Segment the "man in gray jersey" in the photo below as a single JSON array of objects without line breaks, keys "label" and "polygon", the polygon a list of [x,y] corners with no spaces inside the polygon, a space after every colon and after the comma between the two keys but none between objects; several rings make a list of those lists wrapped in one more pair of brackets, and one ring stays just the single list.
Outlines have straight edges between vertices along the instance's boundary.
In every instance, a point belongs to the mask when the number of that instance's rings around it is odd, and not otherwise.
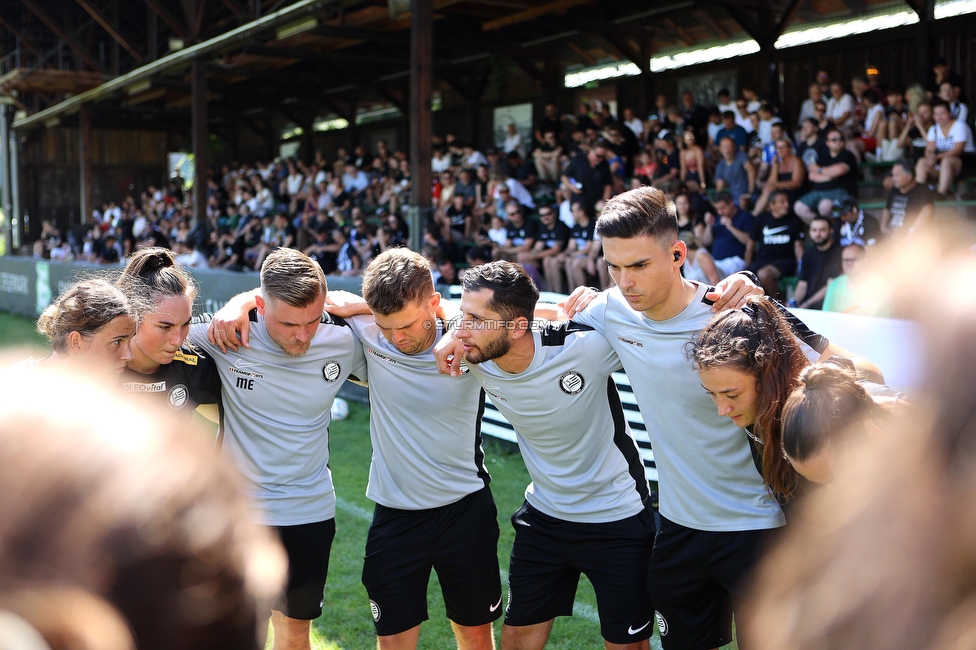
[{"label": "man in gray jersey", "polygon": [[485,396],[477,379],[469,375],[454,379],[438,373],[433,353],[434,344],[446,327],[435,315],[441,298],[434,290],[429,264],[423,256],[405,249],[392,249],[372,260],[363,277],[363,296],[373,316],[354,316],[347,320],[362,342],[366,352],[370,390],[370,426],[373,454],[366,496],[377,503],[367,540],[363,576],[381,649],[416,649],[420,623],[428,618],[426,595],[431,568],[436,569],[449,616],[460,650],[489,650],[495,646],[491,622],[500,617],[502,596],[497,554],[499,532],[496,509],[488,484],[490,478],[483,462],[480,428]]},{"label": "man in gray jersey", "polygon": [[520,450],[532,480],[525,493],[525,504],[511,517],[516,533],[510,568],[510,589],[502,640],[502,649],[531,650],[544,648],[556,616],[571,615],[580,572],[588,576],[596,592],[605,647],[626,650],[646,649],[653,629],[653,608],[644,580],[654,533],[643,464],[610,375],[620,364],[607,340],[589,328],[574,326],[531,328],[538,291],[526,273],[516,264],[500,261],[472,268],[463,275],[462,320],[454,336],[463,344],[463,357],[496,406],[516,428]]},{"label": "man in gray jersey", "polygon": [[[435,316],[440,303],[426,258],[406,249],[391,249],[371,261],[363,278],[363,299],[344,292],[331,292],[328,299],[330,312],[342,314],[365,348],[368,381],[370,388],[370,429],[373,452],[366,495],[377,503],[367,540],[363,576],[381,650],[413,649],[417,646],[420,624],[428,618],[426,594],[431,568],[436,570],[460,650],[489,650],[495,646],[491,623],[502,615],[502,597],[497,552],[499,529],[482,447],[480,428],[485,399],[479,381],[469,374],[457,380],[438,373],[432,348],[446,326]],[[233,339],[238,328],[244,344],[250,339],[246,321],[237,321],[237,311],[250,309],[249,293],[233,299],[228,310],[218,314],[223,338]],[[220,317],[226,312],[230,319],[226,324]]]},{"label": "man in gray jersey", "polygon": [[347,377],[365,375],[363,351],[351,329],[341,320],[322,313],[327,289],[322,269],[306,255],[292,249],[280,248],[267,257],[261,271],[261,294],[256,298],[257,310],[250,312],[250,348],[228,352],[207,340],[207,316],[192,324],[189,339],[216,359],[222,382],[221,452],[229,456],[244,477],[249,495],[262,508],[265,523],[277,530],[289,557],[289,576],[285,596],[271,614],[275,633],[274,650],[310,649],[310,622],[320,615],[332,541],[335,531],[335,496],[328,461],[331,406],[338,389]]},{"label": "man in gray jersey", "polygon": [[[660,191],[643,187],[615,197],[607,205],[597,225],[609,271],[616,284],[573,318],[601,332],[615,349],[629,377],[653,447],[659,475],[661,521],[650,564],[648,585],[658,610],[658,624],[665,649],[708,650],[731,642],[731,615],[743,592],[743,580],[753,565],[764,532],[785,524],[784,514],[756,471],[744,432],[728,419],[719,416],[686,355],[685,347],[714,315],[708,287],[682,279],[680,269],[686,253],[685,244],[678,239],[674,204]],[[842,351],[816,336],[805,336],[825,358]],[[570,300],[566,312],[574,311]]]}]

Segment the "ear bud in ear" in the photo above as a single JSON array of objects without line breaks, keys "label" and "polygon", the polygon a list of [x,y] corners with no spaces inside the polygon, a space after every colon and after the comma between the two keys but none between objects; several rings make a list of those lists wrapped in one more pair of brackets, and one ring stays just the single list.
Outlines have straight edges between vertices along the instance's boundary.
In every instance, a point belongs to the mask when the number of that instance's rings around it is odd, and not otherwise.
[{"label": "ear bud in ear", "polygon": [[680,251],[675,251],[674,254],[674,261],[678,261],[681,259],[681,255]]}]

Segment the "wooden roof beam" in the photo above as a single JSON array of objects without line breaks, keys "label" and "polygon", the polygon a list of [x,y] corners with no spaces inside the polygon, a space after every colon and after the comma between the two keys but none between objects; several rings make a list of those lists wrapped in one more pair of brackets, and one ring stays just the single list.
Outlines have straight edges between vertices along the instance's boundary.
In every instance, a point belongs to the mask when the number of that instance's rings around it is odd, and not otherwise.
[{"label": "wooden roof beam", "polygon": [[119,31],[112,27],[108,22],[93,6],[89,0],[76,0],[81,7],[120,45],[135,58],[137,62],[142,63],[144,57],[130,44],[129,39],[124,38]]},{"label": "wooden roof beam", "polygon": [[11,25],[5,21],[1,15],[0,17],[0,27],[2,27],[19,39],[21,44],[39,58],[42,56],[40,50],[24,37]]},{"label": "wooden roof beam", "polygon": [[639,67],[642,72],[649,72],[649,59],[643,59],[639,50],[635,49],[625,40],[610,32],[605,32],[601,31],[600,35],[610,44],[611,48],[615,50],[625,58],[631,61]]},{"label": "wooden roof beam", "polygon": [[802,4],[803,0],[792,0],[791,4],[775,26],[775,35],[773,38],[773,43],[782,35],[785,30],[793,21],[799,9]]},{"label": "wooden roof beam", "polygon": [[146,4],[176,35],[185,40],[189,38],[185,26],[181,23],[160,4],[159,0],[143,0]]},{"label": "wooden roof beam", "polygon": [[697,9],[693,11],[694,15],[718,37],[724,39],[730,39],[730,33],[717,23],[707,11],[699,10]]},{"label": "wooden roof beam", "polygon": [[483,31],[490,31],[515,24],[535,19],[551,13],[565,10],[575,6],[586,4],[590,4],[593,0],[557,0],[547,4],[483,23],[482,28]]},{"label": "wooden roof beam", "polygon": [[72,51],[87,65],[94,71],[104,72],[96,59],[72,36],[50,17],[31,0],[21,0],[26,7],[33,13],[53,32],[63,41],[67,44]]},{"label": "wooden roof beam", "polygon": [[665,26],[685,44],[689,46],[695,45],[697,41],[688,34],[688,32],[678,25],[671,18],[665,17],[660,19],[660,22]]}]

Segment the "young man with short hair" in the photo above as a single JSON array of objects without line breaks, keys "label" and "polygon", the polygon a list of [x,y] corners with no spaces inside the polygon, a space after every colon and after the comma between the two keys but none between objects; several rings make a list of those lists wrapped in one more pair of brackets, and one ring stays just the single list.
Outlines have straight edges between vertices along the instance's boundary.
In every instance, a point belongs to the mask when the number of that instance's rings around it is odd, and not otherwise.
[{"label": "young man with short hair", "polygon": [[781,190],[774,190],[770,196],[769,210],[758,215],[755,219],[745,253],[746,269],[757,274],[766,295],[774,298],[779,293],[778,282],[781,277],[795,275],[798,261],[803,257],[803,244],[804,224],[791,212],[788,194]]},{"label": "young man with short hair", "polygon": [[927,223],[934,217],[934,196],[927,186],[917,183],[912,162],[907,159],[899,159],[892,167],[892,175],[893,187],[889,192],[885,207],[882,212],[881,231],[885,234],[889,234],[905,227],[910,231]]},{"label": "young man with short hair", "polygon": [[250,312],[250,348],[231,351],[210,342],[207,335],[208,315],[194,320],[188,340],[209,353],[216,360],[222,383],[221,452],[230,458],[242,475],[247,493],[262,511],[265,523],[277,531],[288,555],[289,571],[286,592],[272,613],[276,650],[308,649],[311,620],[320,617],[335,525],[336,498],[329,466],[329,428],[333,399],[348,376],[362,377],[366,368],[362,348],[346,322],[323,313],[327,287],[322,270],[310,257],[292,249],[280,248],[268,255],[261,272],[261,286],[255,309]]},{"label": "young man with short hair", "polygon": [[[687,249],[678,237],[674,204],[654,188],[639,188],[608,201],[596,228],[603,242],[605,259],[616,287],[600,294],[573,318],[575,322],[592,327],[605,336],[621,360],[646,423],[659,473],[661,521],[650,563],[648,586],[659,615],[658,623],[664,649],[681,648],[706,650],[731,642],[731,612],[741,605],[748,576],[768,531],[785,524],[784,514],[754,466],[747,437],[739,427],[719,414],[700,385],[698,376],[687,357],[686,346],[713,317],[711,287],[683,279],[680,272]],[[818,353],[832,353],[837,349],[796,322],[795,333]],[[576,311],[571,300],[566,312]]]}]

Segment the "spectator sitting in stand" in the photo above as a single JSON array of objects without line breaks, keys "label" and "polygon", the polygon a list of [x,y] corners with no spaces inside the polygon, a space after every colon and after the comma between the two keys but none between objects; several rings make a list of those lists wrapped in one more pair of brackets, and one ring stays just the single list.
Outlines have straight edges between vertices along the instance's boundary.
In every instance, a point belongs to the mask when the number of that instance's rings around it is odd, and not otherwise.
[{"label": "spectator sitting in stand", "polygon": [[543,140],[537,146],[533,152],[533,158],[539,180],[545,182],[556,181],[559,179],[561,168],[560,160],[563,153],[563,147],[558,143],[555,132],[551,131],[546,131],[543,135]]},{"label": "spectator sitting in stand", "polygon": [[942,100],[932,103],[933,116],[935,123],[927,132],[925,155],[916,163],[916,183],[925,184],[930,177],[938,177],[937,191],[940,199],[945,199],[953,182],[962,170],[962,154],[976,152],[971,128],[961,120],[952,118],[950,107]]},{"label": "spectator sitting in stand", "polygon": [[748,144],[748,134],[746,130],[736,123],[735,114],[729,110],[722,114],[722,127],[717,133],[712,144],[717,149],[721,141],[724,137],[731,137],[736,145],[740,150],[745,151]]},{"label": "spectator sitting in stand", "polygon": [[720,192],[726,191],[731,194],[733,202],[736,206],[746,207],[755,188],[756,176],[754,168],[748,159],[745,153],[738,149],[732,137],[724,135],[719,144],[722,158],[716,167],[715,174],[715,187]]},{"label": "spectator sitting in stand", "polygon": [[857,196],[858,166],[855,158],[845,147],[845,137],[838,127],[829,127],[825,134],[825,149],[820,152],[817,166],[808,166],[807,174],[812,186],[812,190],[798,199],[794,205],[794,210],[799,217],[808,223],[818,214],[825,216],[830,214],[834,203],[848,196]]},{"label": "spectator sitting in stand", "polygon": [[859,207],[856,199],[848,197],[836,203],[831,215],[840,226],[840,243],[842,247],[854,243],[866,248],[879,242],[881,237],[881,229],[877,220],[873,217],[864,213]]},{"label": "spectator sitting in stand", "polygon": [[867,251],[861,244],[852,243],[842,248],[841,257],[843,273],[832,280],[828,285],[823,305],[823,311],[828,311],[877,316],[884,316],[887,311],[886,307],[880,303],[876,296],[869,295],[860,284],[863,277],[863,259]]},{"label": "spectator sitting in stand", "polygon": [[597,143],[589,152],[579,154],[572,159],[567,167],[563,172],[561,179],[563,188],[592,207],[601,199],[608,199],[612,193],[612,179],[610,169],[606,160],[609,149],[603,141]]},{"label": "spectator sitting in stand", "polygon": [[98,261],[100,264],[113,265],[118,265],[122,257],[120,249],[115,235],[110,232],[105,234],[103,246],[99,254]]},{"label": "spectator sitting in stand", "polygon": [[[728,191],[721,191],[716,194],[713,204],[719,216],[707,211],[704,216],[704,228],[702,232],[702,243],[710,248],[712,257],[737,271],[745,269],[746,265],[745,259],[746,247],[753,229],[754,217],[748,212],[735,206],[733,197]],[[724,146],[735,147],[730,139],[724,139]],[[723,260],[733,260],[728,262]]]},{"label": "spectator sitting in stand", "polygon": [[474,169],[481,165],[489,165],[488,160],[482,152],[475,149],[474,145],[470,143],[465,143],[463,146],[463,162],[461,166]]},{"label": "spectator sitting in stand", "polygon": [[906,158],[893,163],[891,175],[893,186],[889,192],[885,207],[882,213],[880,231],[886,235],[904,228],[911,232],[926,225],[932,220],[934,212],[934,196],[927,186],[916,182],[912,162]]},{"label": "spectator sitting in stand", "polygon": [[543,277],[542,273],[549,259],[559,255],[566,247],[571,234],[569,227],[557,218],[554,206],[550,205],[542,205],[538,212],[541,223],[536,242],[530,251],[519,254],[518,261],[530,276],[541,281]]},{"label": "spectator sitting in stand", "polygon": [[668,194],[674,194],[680,181],[680,155],[677,148],[674,135],[669,130],[662,130],[658,134],[655,144],[655,170],[651,185]]},{"label": "spectator sitting in stand", "polygon": [[803,257],[804,223],[791,213],[788,194],[782,190],[776,190],[771,193],[769,201],[769,210],[756,216],[745,253],[746,269],[756,273],[766,294],[771,297],[776,297],[778,293],[778,282],[781,277],[795,275],[799,260]]},{"label": "spectator sitting in stand", "polygon": [[526,219],[522,207],[517,201],[511,200],[504,205],[505,213],[507,217],[505,243],[494,252],[495,259],[505,259],[513,261],[517,260],[520,254],[531,251],[538,237],[539,225],[537,221]]},{"label": "spectator sitting in stand", "polygon": [[507,154],[506,159],[508,163],[511,177],[520,183],[524,188],[530,192],[535,185],[537,179],[535,166],[525,162],[521,154],[517,150]]},{"label": "spectator sitting in stand", "polygon": [[834,232],[831,217],[816,215],[809,225],[809,237],[814,246],[805,251],[800,265],[794,297],[795,306],[808,309],[821,309],[829,280],[841,274],[841,247],[834,237]]}]

